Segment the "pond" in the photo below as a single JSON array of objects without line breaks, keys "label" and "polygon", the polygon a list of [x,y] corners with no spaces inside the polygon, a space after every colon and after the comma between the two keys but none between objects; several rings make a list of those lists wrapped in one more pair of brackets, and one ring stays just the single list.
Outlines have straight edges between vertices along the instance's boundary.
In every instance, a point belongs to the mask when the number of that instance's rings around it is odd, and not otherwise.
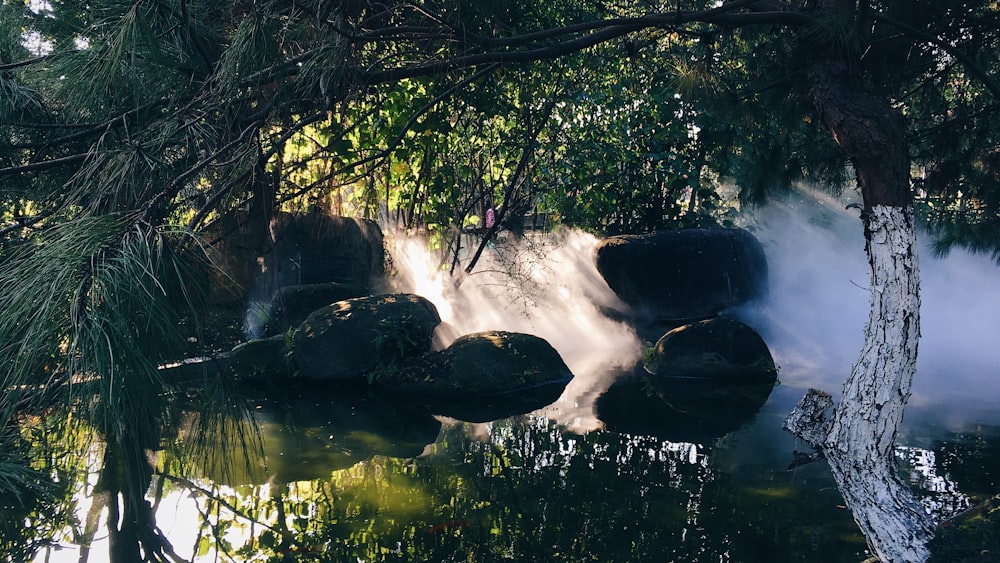
[{"label": "pond", "polygon": [[[255,482],[246,475],[214,476],[204,468],[181,470],[167,458],[159,461],[164,474],[155,478],[147,497],[156,509],[156,523],[182,560],[222,561],[803,561],[858,562],[866,558],[866,546],[823,463],[788,468],[798,444],[779,427],[804,389],[782,383],[751,421],[716,441],[702,443],[673,441],[654,428],[646,434],[596,430],[581,434],[567,430],[544,411],[480,424],[432,418],[364,391],[287,392],[281,397],[260,398],[258,413],[270,462]],[[899,453],[901,463],[925,503],[939,515],[949,515],[997,492],[1000,463],[1000,425],[969,423],[960,429],[946,428],[929,413],[921,412],[905,431]],[[79,561],[81,547],[65,540],[37,557],[36,561]],[[106,530],[98,528],[89,561],[106,561]],[[79,493],[81,523],[96,480]]]},{"label": "pond", "polygon": [[[754,326],[767,341],[780,368],[779,382],[753,411],[713,412],[711,421],[651,410],[641,396],[614,409],[600,408],[600,394],[633,371],[645,337],[600,313],[608,300],[590,273],[588,239],[575,236],[558,241],[567,254],[547,253],[547,262],[568,268],[541,278],[579,281],[542,285],[527,304],[500,306],[498,294],[480,294],[468,280],[460,299],[425,281],[412,280],[416,292],[431,297],[459,332],[478,330],[480,325],[544,334],[563,355],[576,376],[558,399],[485,411],[474,404],[442,414],[373,389],[305,387],[252,391],[246,398],[261,432],[265,458],[251,456],[248,465],[236,447],[224,448],[230,457],[198,465],[173,456],[169,447],[157,454],[155,475],[145,496],[176,561],[712,561],[735,562],[776,561],[859,562],[868,557],[867,548],[824,463],[793,463],[805,447],[780,429],[783,419],[810,386],[837,392],[859,347],[868,302],[861,230],[837,203],[809,200],[814,212],[775,207],[757,219],[771,266],[771,298],[731,314]],[[995,319],[1000,318],[1000,300],[992,289],[998,269],[988,260],[960,253],[942,261],[924,257],[924,335],[915,387],[897,449],[901,469],[927,508],[939,518],[950,516],[1000,493],[1000,415],[995,408],[999,390]],[[106,525],[88,519],[100,473],[100,446],[92,447],[90,479],[73,485],[71,519],[54,544],[43,546],[33,561],[106,561],[109,551]],[[524,312],[541,305],[545,314]]]}]

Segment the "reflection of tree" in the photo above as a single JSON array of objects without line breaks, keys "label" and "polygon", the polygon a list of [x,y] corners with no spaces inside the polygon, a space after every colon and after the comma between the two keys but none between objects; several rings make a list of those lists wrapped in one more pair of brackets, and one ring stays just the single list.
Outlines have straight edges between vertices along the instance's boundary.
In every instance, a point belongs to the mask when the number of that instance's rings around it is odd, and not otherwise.
[{"label": "reflection of tree", "polygon": [[[38,471],[59,475],[62,496],[39,497],[21,512],[3,511],[7,524],[26,514],[34,528],[4,529],[0,544],[14,560],[28,561],[34,550],[59,537],[80,546],[80,561],[104,560],[98,548],[89,549],[90,541],[105,535],[97,520],[109,516],[117,525],[110,554],[113,561],[291,561],[560,561],[718,560],[723,561],[838,561],[863,558],[865,546],[826,468],[816,463],[785,473],[753,459],[737,471],[717,469],[740,439],[738,434],[711,445],[672,442],[651,436],[598,432],[578,436],[543,418],[522,417],[485,424],[447,424],[421,457],[407,459],[378,456],[309,480],[232,487],[193,477],[187,460],[170,453],[161,456],[147,492],[146,484],[125,487],[114,449],[92,443],[87,428],[77,428],[73,434],[51,432],[48,445],[35,436],[30,446],[53,462]],[[980,497],[996,493],[990,470],[998,457],[995,434],[979,429],[936,443],[932,449],[910,448],[897,451],[914,462],[910,473],[922,476],[921,499],[937,499],[968,479],[978,479],[971,490]],[[175,506],[189,511],[180,517],[197,523],[189,535],[163,537],[154,518]],[[73,491],[86,489],[86,461],[100,466],[89,512],[72,523]],[[74,455],[66,455],[66,443],[74,445]]]},{"label": "reflection of tree", "polygon": [[[739,475],[719,474],[712,466],[708,446],[671,442],[647,436],[595,432],[583,436],[569,433],[546,419],[523,418],[482,425],[455,424],[445,426],[435,443],[415,460],[378,456],[318,479],[285,484],[277,482],[231,489],[168,478],[168,482],[196,495],[202,521],[198,554],[218,553],[225,560],[309,561],[313,560],[418,561],[472,560],[477,561],[634,561],[667,558],[674,560],[751,560],[764,552],[789,550],[771,560],[823,560],[825,552],[844,554],[844,537],[851,537],[856,555],[865,547],[847,512],[835,507],[839,500],[827,473],[818,473],[828,492],[808,497],[780,483],[788,477],[779,476],[757,488],[742,487]],[[815,513],[825,511],[824,523],[803,531],[800,522],[821,521]]]},{"label": "reflection of tree", "polygon": [[[5,436],[2,441],[4,448],[0,453],[0,480],[4,486],[0,488],[0,553],[8,561],[27,561],[39,550],[55,542],[63,528],[70,525],[75,507],[72,497],[80,469],[74,461],[80,459],[66,453],[72,442],[65,427],[54,427],[50,419],[30,417],[15,435]],[[62,445],[44,439],[53,434],[67,440]],[[26,458],[33,461],[32,467],[26,467],[23,462]]]}]

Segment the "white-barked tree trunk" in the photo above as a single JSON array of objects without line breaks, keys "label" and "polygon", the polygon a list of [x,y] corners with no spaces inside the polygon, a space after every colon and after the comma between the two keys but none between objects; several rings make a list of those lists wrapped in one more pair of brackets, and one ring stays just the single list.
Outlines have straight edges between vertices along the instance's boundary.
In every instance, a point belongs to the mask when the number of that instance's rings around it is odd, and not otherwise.
[{"label": "white-barked tree trunk", "polygon": [[865,330],[865,342],[859,358],[844,386],[842,399],[829,422],[824,415],[832,403],[829,394],[811,390],[786,422],[786,428],[820,450],[827,460],[847,505],[876,555],[884,562],[917,562],[926,560],[929,555],[927,545],[932,536],[932,521],[900,476],[894,457],[895,439],[909,395],[915,368],[919,335],[919,278],[912,211],[908,208],[878,205],[866,212],[867,248],[870,264],[870,314]]}]

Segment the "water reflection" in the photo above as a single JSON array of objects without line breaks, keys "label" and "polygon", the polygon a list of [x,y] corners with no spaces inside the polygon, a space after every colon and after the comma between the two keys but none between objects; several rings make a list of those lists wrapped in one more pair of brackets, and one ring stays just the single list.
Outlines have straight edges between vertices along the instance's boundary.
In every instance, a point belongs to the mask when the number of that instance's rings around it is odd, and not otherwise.
[{"label": "water reflection", "polygon": [[735,430],[752,418],[769,397],[774,382],[693,381],[676,378],[667,378],[646,373],[640,368],[637,373],[618,379],[596,402],[597,416],[610,431],[638,434],[648,434],[677,442],[711,443],[716,439]]},{"label": "water reflection", "polygon": [[[285,483],[314,479],[327,476],[333,471],[347,468],[376,455],[404,458],[418,456],[426,444],[433,441],[439,432],[440,424],[417,406],[381,397],[366,389],[326,388],[311,386],[271,390],[256,402],[255,419],[263,435],[264,457],[258,470],[249,474],[245,473],[226,484],[237,485],[270,480]],[[238,466],[238,460],[233,460],[232,466]]]},{"label": "water reflection", "polygon": [[[529,561],[858,561],[865,558],[865,545],[822,462],[785,471],[792,442],[776,425],[799,389],[779,389],[755,416],[739,420],[740,429],[704,440],[667,439],[662,424],[576,433],[546,416],[524,415],[476,424],[443,417],[364,392],[270,394],[257,402],[269,459],[263,476],[225,482],[197,476],[169,451],[160,452],[147,498],[158,529],[172,546],[177,560],[192,561]],[[911,430],[898,456],[926,504],[942,517],[996,493],[996,467],[1000,467],[1000,429],[975,427],[936,438],[925,428]],[[35,561],[81,561],[87,534],[95,539],[88,559],[101,562],[108,552],[106,526],[86,528],[94,481],[93,472],[88,485],[77,483],[78,496],[64,500],[67,507],[77,506],[77,518],[50,538],[60,547],[42,547]]]}]

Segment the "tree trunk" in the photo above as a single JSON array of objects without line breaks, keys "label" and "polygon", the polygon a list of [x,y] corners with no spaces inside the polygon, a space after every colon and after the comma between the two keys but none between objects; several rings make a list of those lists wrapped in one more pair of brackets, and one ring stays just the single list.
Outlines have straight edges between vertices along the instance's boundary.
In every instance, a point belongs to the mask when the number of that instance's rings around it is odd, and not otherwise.
[{"label": "tree trunk", "polygon": [[894,454],[895,439],[908,397],[915,365],[919,332],[919,278],[916,260],[913,217],[910,209],[888,206],[875,206],[866,218],[867,247],[871,266],[871,309],[865,332],[865,345],[844,388],[841,402],[829,424],[822,415],[831,403],[828,394],[813,392],[807,395],[786,422],[786,428],[821,450],[827,460],[847,505],[878,558],[885,562],[917,562],[926,560],[929,554],[926,546],[932,536],[931,520],[899,475]]},{"label": "tree trunk", "polygon": [[[914,375],[919,334],[919,276],[903,117],[885,101],[865,91],[863,76],[858,72],[846,47],[827,44],[810,46],[819,53],[809,71],[814,101],[834,139],[852,161],[865,205],[862,212],[870,270],[870,312],[865,331],[865,344],[844,388],[841,403],[828,422],[824,414],[832,403],[828,394],[811,391],[787,419],[784,427],[823,452],[847,504],[874,552],[884,562],[917,562],[926,560],[933,527],[928,515],[899,475],[894,453],[895,441]],[[831,17],[844,17],[854,4],[841,0],[819,2]]]}]

